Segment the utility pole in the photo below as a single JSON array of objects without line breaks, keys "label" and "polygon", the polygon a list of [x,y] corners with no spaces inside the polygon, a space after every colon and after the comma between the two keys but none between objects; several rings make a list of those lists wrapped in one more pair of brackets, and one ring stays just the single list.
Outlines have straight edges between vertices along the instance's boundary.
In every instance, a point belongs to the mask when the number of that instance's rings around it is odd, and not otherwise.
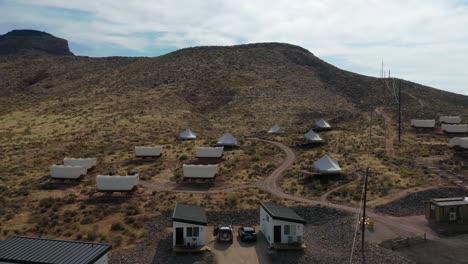
[{"label": "utility pole", "polygon": [[399,79],[398,90],[398,141],[401,142],[401,79]]},{"label": "utility pole", "polygon": [[364,190],[363,207],[362,226],[361,237],[362,235],[362,243],[361,248],[362,252],[364,252],[365,238],[365,231],[366,209],[367,191],[368,176],[369,172],[369,168],[366,168],[365,176],[364,181]]}]

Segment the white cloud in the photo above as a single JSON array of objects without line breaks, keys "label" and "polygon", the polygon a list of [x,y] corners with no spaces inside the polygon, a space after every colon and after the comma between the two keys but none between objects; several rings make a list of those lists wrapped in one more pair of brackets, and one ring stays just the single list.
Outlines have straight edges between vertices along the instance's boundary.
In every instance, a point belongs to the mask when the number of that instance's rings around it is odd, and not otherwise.
[{"label": "white cloud", "polygon": [[[97,1],[67,0],[18,0],[14,5],[10,2],[0,9],[0,23],[16,21],[26,24],[40,23],[54,26],[63,37],[80,43],[100,43],[104,42],[139,51],[158,45],[182,47],[197,45],[228,45],[249,42],[286,42],[303,46],[318,56],[334,57],[346,63],[340,66],[352,71],[358,67],[363,74],[378,75],[382,58],[396,76],[443,89],[468,94],[468,77],[464,68],[468,59],[468,5],[456,0],[429,0],[425,1],[407,0],[388,1],[366,0],[342,1],[337,0],[321,1],[300,0],[290,1],[206,0],[192,1],[186,0],[126,1],[104,0]],[[59,14],[51,16],[43,11],[52,8],[62,8],[84,12],[90,14],[89,19],[75,21]],[[155,39],[144,35],[155,32],[162,33]]]}]

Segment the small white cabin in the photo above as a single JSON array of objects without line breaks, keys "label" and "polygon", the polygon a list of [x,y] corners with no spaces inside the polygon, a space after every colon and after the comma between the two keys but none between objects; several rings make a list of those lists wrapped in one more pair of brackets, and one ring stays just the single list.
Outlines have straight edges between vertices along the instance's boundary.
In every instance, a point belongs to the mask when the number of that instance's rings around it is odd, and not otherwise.
[{"label": "small white cabin", "polygon": [[221,158],[223,154],[224,148],[225,147],[196,147],[195,149],[197,158]]},{"label": "small white cabin", "polygon": [[417,128],[434,128],[435,126],[435,120],[433,119],[429,120],[415,119],[411,119],[411,126]]},{"label": "small white cabin", "polygon": [[162,155],[163,146],[135,146],[135,156],[138,157],[158,157]]},{"label": "small white cabin", "polygon": [[225,133],[223,136],[218,139],[217,144],[217,145],[222,146],[236,146],[238,145],[238,141],[237,140],[233,135],[229,133]]},{"label": "small white cabin", "polygon": [[451,139],[448,145],[451,147],[458,147],[464,149],[468,149],[468,137],[455,137]]},{"label": "small white cabin", "polygon": [[134,175],[118,176],[100,175],[96,176],[96,180],[97,190],[103,192],[129,192],[135,190],[139,182],[139,173]]},{"label": "small white cabin", "polygon": [[337,161],[327,155],[324,155],[323,157],[313,163],[312,170],[319,173],[324,174],[337,174],[341,173],[342,170]]},{"label": "small white cabin", "polygon": [[296,244],[303,247],[303,242],[304,226],[306,222],[303,218],[298,215],[291,209],[285,206],[272,203],[260,202],[260,228],[269,246],[274,248],[283,244]]},{"label": "small white cabin", "polygon": [[268,132],[270,134],[280,134],[284,133],[284,131],[279,125],[275,124]]},{"label": "small white cabin", "polygon": [[441,130],[447,133],[468,133],[468,124],[442,124],[441,126]]},{"label": "small white cabin", "polygon": [[196,139],[197,137],[197,136],[192,130],[188,129],[185,130],[179,134],[179,138],[183,140],[189,140]]},{"label": "small white cabin", "polygon": [[72,179],[76,180],[81,178],[81,176],[86,175],[87,171],[86,167],[80,166],[74,166],[56,165],[52,165],[50,168],[50,174],[52,178],[57,179]]},{"label": "small white cabin", "polygon": [[108,252],[112,249],[112,245],[108,244],[77,241],[48,239],[42,238],[14,236],[0,242],[0,264],[15,263],[40,263],[44,264],[51,263],[75,263],[98,264],[105,264],[109,263]]},{"label": "small white cabin", "polygon": [[199,206],[177,203],[174,210],[172,218],[173,224],[173,247],[200,247],[206,245],[207,241],[207,219],[206,215],[205,208]]},{"label": "small white cabin", "polygon": [[460,116],[440,116],[439,121],[440,123],[453,124],[457,124],[461,123],[462,119]]},{"label": "small white cabin", "polygon": [[215,164],[216,165],[194,165],[184,164],[183,166],[183,170],[184,178],[205,179],[213,179],[216,175],[217,174],[219,169],[219,165]]},{"label": "small white cabin", "polygon": [[82,166],[86,168],[88,170],[96,166],[97,164],[97,158],[67,158],[67,157],[63,159],[63,164],[67,166]]}]

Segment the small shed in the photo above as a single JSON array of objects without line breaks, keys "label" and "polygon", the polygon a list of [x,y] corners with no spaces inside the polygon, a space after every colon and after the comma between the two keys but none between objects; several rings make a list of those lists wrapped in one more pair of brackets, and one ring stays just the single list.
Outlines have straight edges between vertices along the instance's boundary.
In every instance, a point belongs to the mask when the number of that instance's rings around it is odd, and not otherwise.
[{"label": "small shed", "polygon": [[207,242],[207,219],[206,215],[205,208],[199,206],[179,203],[176,203],[172,218],[173,224],[173,247],[187,247],[191,248],[204,246]]},{"label": "small shed", "polygon": [[306,222],[303,218],[298,215],[291,209],[285,206],[273,203],[265,202],[260,202],[260,229],[270,247],[279,248],[283,245],[291,244],[296,245],[299,247],[304,247],[303,242],[304,226]]},{"label": "small shed", "polygon": [[183,140],[192,140],[197,138],[197,136],[192,130],[188,129],[185,130],[179,134],[179,138]]},{"label": "small shed", "polygon": [[316,129],[321,130],[328,130],[332,129],[331,125],[325,120],[323,119],[321,119],[315,122]]},{"label": "small shed", "polygon": [[463,134],[468,133],[468,124],[442,124],[441,126],[441,130],[447,133],[459,133]]},{"label": "small shed", "polygon": [[73,180],[77,180],[87,173],[87,169],[85,167],[81,166],[76,166],[56,165],[52,165],[50,168],[50,172],[51,178],[56,179],[60,179],[69,180],[67,179]]},{"label": "small shed", "polygon": [[440,116],[439,121],[440,123],[453,124],[457,124],[461,123],[462,119],[460,116]]},{"label": "small shed", "polygon": [[194,165],[184,164],[183,166],[183,170],[184,178],[203,179],[213,179],[217,175],[219,168],[218,164],[212,165]]},{"label": "small shed", "polygon": [[195,149],[197,158],[221,158],[223,154],[224,148],[225,147],[196,147]]},{"label": "small shed", "polygon": [[63,164],[67,166],[80,166],[84,167],[88,170],[96,166],[97,164],[97,158],[67,158],[67,157],[63,159]]},{"label": "small shed", "polygon": [[135,190],[139,182],[139,174],[134,174],[136,175],[116,176],[104,175],[100,175],[96,176],[96,180],[97,190],[101,192],[130,192]]},{"label": "small shed", "polygon": [[108,252],[112,249],[112,245],[108,244],[77,241],[60,240],[17,236],[14,236],[0,242],[0,263],[4,264],[9,263],[51,264],[108,264]]},{"label": "small shed", "polygon": [[435,120],[433,119],[428,120],[418,119],[411,119],[411,126],[415,128],[434,128],[435,126]]},{"label": "small shed", "polygon": [[443,198],[433,199],[429,201],[425,202],[425,215],[427,220],[432,221],[436,223],[449,223],[468,224],[468,197],[458,197],[454,198]]},{"label": "small shed", "polygon": [[135,156],[138,157],[160,157],[162,154],[163,146],[135,146]]},{"label": "small shed", "polygon": [[342,172],[342,170],[337,161],[329,156],[328,155],[324,155],[323,157],[313,163],[312,170],[319,173],[324,174],[338,174]]},{"label": "small shed", "polygon": [[305,134],[304,135],[305,140],[310,143],[322,143],[323,141],[323,139],[316,133],[311,129]]},{"label": "small shed", "polygon": [[223,136],[218,139],[217,144],[219,146],[236,146],[238,145],[238,141],[237,140],[233,135],[229,133],[225,133]]},{"label": "small shed", "polygon": [[455,137],[451,139],[448,145],[451,147],[457,147],[463,149],[468,149],[468,137]]},{"label": "small shed", "polygon": [[284,131],[279,125],[275,124],[268,132],[270,134],[280,134],[284,133]]}]

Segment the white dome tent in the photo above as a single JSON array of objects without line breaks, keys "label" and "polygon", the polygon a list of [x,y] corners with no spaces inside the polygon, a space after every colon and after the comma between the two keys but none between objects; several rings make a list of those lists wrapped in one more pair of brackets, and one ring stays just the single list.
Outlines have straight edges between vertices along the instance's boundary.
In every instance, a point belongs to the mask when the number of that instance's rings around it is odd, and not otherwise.
[{"label": "white dome tent", "polygon": [[229,133],[225,133],[223,136],[218,139],[217,144],[217,145],[222,146],[236,146],[238,145],[238,141],[237,140],[234,136]]},{"label": "white dome tent", "polygon": [[81,179],[82,176],[86,175],[87,171],[86,167],[82,166],[78,166],[58,165],[52,165],[50,168],[50,174],[52,179],[73,180],[77,180]]},{"label": "white dome tent", "polygon": [[144,158],[145,157],[160,157],[162,154],[163,146],[135,146],[135,156]]},{"label": "white dome tent", "polygon": [[315,122],[316,129],[323,130],[330,130],[332,128],[330,124],[326,121],[323,119],[321,119]]},{"label": "white dome tent", "polygon": [[442,124],[441,129],[443,131],[447,133],[468,133],[468,124]]},{"label": "white dome tent", "polygon": [[197,138],[197,134],[195,134],[192,130],[188,129],[185,130],[179,134],[179,138],[183,140],[192,140]]},{"label": "white dome tent", "polygon": [[120,176],[102,175],[97,175],[96,178],[97,191],[104,192],[130,192],[135,190],[139,182],[139,174],[137,173],[133,175]]},{"label": "white dome tent", "polygon": [[183,170],[184,178],[203,179],[214,179],[219,170],[219,166],[217,165],[192,165],[184,164],[183,166]]},{"label": "white dome tent", "polygon": [[279,125],[275,124],[268,132],[270,134],[280,134],[284,133],[284,131]]},{"label": "white dome tent", "polygon": [[342,170],[337,161],[333,159],[327,155],[324,155],[323,157],[313,163],[313,171],[324,174],[336,174],[341,173]]},{"label": "white dome tent", "polygon": [[411,119],[411,126],[417,128],[434,128],[435,126],[435,120],[433,119],[429,120],[417,119]]},{"label": "white dome tent", "polygon": [[63,160],[63,164],[66,166],[80,166],[84,167],[88,170],[96,166],[97,162],[97,158],[69,158],[65,157]]},{"label": "white dome tent", "polygon": [[323,142],[323,139],[316,133],[311,129],[305,134],[304,135],[305,140],[311,143],[318,143]]},{"label": "white dome tent", "polygon": [[221,158],[223,154],[224,147],[196,147],[195,149],[197,158]]}]

